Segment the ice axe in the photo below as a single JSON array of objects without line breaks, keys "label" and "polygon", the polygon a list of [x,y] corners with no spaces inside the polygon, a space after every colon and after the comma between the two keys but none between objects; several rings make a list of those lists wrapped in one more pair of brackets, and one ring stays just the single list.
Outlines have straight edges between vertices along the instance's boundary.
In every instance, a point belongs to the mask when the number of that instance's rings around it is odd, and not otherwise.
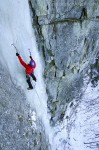
[{"label": "ice axe", "polygon": [[18,50],[14,44],[10,44],[16,49],[17,54],[18,52]]},{"label": "ice axe", "polygon": [[28,49],[30,54],[31,57],[31,53],[30,49]]}]

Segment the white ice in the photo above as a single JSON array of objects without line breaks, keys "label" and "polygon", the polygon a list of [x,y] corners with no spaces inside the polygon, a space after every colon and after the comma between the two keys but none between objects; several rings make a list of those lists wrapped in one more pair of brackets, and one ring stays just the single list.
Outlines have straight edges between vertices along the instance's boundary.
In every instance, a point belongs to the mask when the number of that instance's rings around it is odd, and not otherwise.
[{"label": "white ice", "polygon": [[[28,1],[29,0],[5,0],[0,2],[0,60],[2,64],[3,68],[8,70],[11,76],[11,80],[25,92],[28,101],[35,110],[36,110],[37,114],[42,120],[44,124],[46,133],[47,133],[50,138],[51,134],[48,117],[47,112],[47,98],[44,81],[43,80],[43,69],[38,51],[37,49],[36,42],[32,26]],[[16,56],[16,51],[13,46],[10,45],[14,43],[17,48],[19,53],[22,57],[26,63],[28,63],[30,59],[29,57],[29,53],[28,49],[30,49],[33,57],[36,62],[37,66],[35,70],[35,75],[37,78],[37,82],[34,90],[28,91],[27,88],[28,86],[26,82],[25,72],[23,67],[19,62],[18,58]]]}]

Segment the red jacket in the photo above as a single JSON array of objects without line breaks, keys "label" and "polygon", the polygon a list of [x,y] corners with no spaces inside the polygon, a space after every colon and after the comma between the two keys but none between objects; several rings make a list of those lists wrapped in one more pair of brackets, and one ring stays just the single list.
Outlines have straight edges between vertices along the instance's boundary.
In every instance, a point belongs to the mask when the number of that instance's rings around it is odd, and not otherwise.
[{"label": "red jacket", "polygon": [[32,59],[34,58],[30,58],[34,61],[34,66],[29,65],[31,64],[26,64],[23,60],[19,54],[18,58],[20,62],[22,65],[23,66],[24,66],[26,70],[24,71],[28,74],[30,74],[34,73],[34,69],[36,68],[36,64],[34,60]]}]

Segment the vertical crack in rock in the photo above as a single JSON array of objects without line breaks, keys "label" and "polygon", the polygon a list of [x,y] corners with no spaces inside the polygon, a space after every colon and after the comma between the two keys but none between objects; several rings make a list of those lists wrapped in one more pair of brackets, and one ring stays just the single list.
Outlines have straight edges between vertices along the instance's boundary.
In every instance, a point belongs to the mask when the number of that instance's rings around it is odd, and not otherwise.
[{"label": "vertical crack in rock", "polygon": [[[36,11],[32,4],[32,2],[33,1],[29,0],[29,3],[31,15],[32,19],[33,27],[35,30],[36,39],[38,44],[38,48],[43,55],[44,59],[45,58],[45,54],[44,41],[44,37],[42,33],[42,29],[40,24],[39,23],[37,14],[36,16]],[[45,62],[45,59],[44,60]]]}]

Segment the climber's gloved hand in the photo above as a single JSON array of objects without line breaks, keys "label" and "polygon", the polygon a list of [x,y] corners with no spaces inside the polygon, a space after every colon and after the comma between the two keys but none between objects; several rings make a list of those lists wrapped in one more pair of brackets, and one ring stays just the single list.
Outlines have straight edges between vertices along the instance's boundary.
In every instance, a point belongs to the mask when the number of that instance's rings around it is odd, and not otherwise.
[{"label": "climber's gloved hand", "polygon": [[32,56],[30,54],[30,59],[32,59]]},{"label": "climber's gloved hand", "polygon": [[16,53],[16,56],[19,56],[19,53]]}]

